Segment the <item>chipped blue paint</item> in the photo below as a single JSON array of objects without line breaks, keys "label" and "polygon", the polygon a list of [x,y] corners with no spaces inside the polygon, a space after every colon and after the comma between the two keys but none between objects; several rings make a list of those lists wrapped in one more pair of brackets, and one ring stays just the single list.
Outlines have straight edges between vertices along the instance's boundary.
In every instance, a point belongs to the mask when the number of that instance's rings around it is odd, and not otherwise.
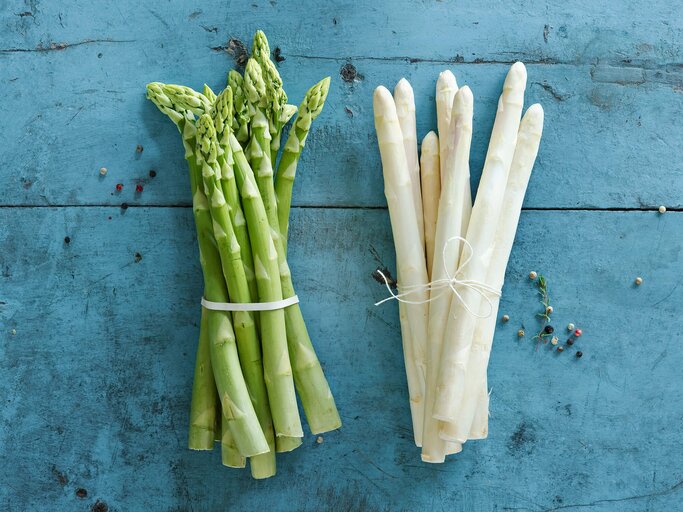
[{"label": "chipped blue paint", "polygon": [[[682,23],[675,2],[628,0],[607,11],[586,0],[558,3],[537,0],[502,3],[486,0],[471,6],[410,0],[381,1],[361,10],[348,3],[303,1],[297,10],[280,2],[75,2],[0,2],[0,72],[3,145],[0,158],[0,510],[94,510],[97,502],[111,511],[360,510],[570,510],[619,511],[683,509],[683,394],[680,377],[683,289],[681,282],[683,221],[681,166],[683,83],[680,61]],[[309,139],[295,190],[290,260],[309,327],[342,413],[344,428],[278,458],[278,477],[261,483],[221,466],[218,453],[191,453],[184,448],[201,286],[182,152],[175,129],[143,98],[144,83],[157,80],[219,87],[232,60],[222,49],[230,36],[246,38],[262,27],[286,59],[279,65],[293,100],[325,73],[333,77],[330,101]],[[393,268],[391,232],[383,199],[370,102],[372,88],[408,76],[417,91],[419,134],[434,127],[432,91],[437,73],[448,65],[476,93],[473,176],[478,177],[505,67],[517,58],[530,62],[528,98],[546,107],[546,131],[509,268],[501,308],[512,320],[498,329],[490,368],[492,396],[489,440],[467,444],[463,453],[445,465],[423,465],[412,442],[395,304],[371,306],[384,292],[369,276],[375,266],[371,246]],[[515,336],[520,325],[533,332],[536,295],[526,275],[532,269],[548,276],[559,331],[569,320],[584,328],[581,361],[566,353],[559,357]],[[343,81],[339,69],[353,64],[357,78]],[[665,215],[640,210],[662,203],[671,208]],[[631,285],[637,274],[645,279],[641,288]]]}]

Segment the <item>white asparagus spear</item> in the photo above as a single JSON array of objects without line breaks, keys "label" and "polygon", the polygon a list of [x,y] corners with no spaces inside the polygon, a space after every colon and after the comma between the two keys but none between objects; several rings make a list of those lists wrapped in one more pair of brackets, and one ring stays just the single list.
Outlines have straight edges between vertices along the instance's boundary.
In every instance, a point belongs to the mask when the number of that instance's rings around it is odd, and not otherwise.
[{"label": "white asparagus spear", "polygon": [[440,176],[442,188],[445,178],[445,174],[448,151],[453,149],[453,133],[450,132],[453,101],[458,89],[456,78],[450,70],[445,70],[439,74],[436,85],[435,97],[437,118],[437,125],[440,144]]},{"label": "white asparagus spear", "polygon": [[440,176],[440,144],[436,132],[430,131],[424,138],[422,142],[420,162],[421,168],[421,187],[423,211],[426,262],[428,275],[431,280],[432,272],[435,235],[441,189]]},{"label": "white asparagus spear", "polygon": [[[540,143],[543,128],[544,116],[543,109],[538,103],[528,108],[521,122],[518,134],[518,139],[503,202],[503,206],[498,224],[487,282],[497,288],[502,288],[506,269],[516,233],[524,197]],[[497,320],[499,299],[493,299],[494,312],[492,316],[478,321],[474,334],[467,372],[464,397],[457,418],[455,435],[451,436],[457,440],[468,439],[484,439],[488,433],[488,395],[486,373]]]},{"label": "white asparagus spear", "polygon": [[[409,401],[410,405],[414,439],[416,446],[422,447],[424,409],[424,396],[421,392],[419,373],[416,365],[415,360],[412,356],[412,342],[411,333],[406,310],[409,306],[403,303],[399,302],[399,315],[402,343],[409,395]],[[397,272],[397,277],[400,283],[401,276]]]},{"label": "white asparagus spear", "polygon": [[418,157],[414,92],[409,82],[403,77],[394,88],[394,98],[399,122],[403,136],[403,141],[413,189],[413,195],[417,218],[418,228],[420,235],[420,241],[424,245],[424,230],[423,213],[420,178],[420,169]]},{"label": "white asparagus spear", "polygon": [[445,450],[446,455],[451,455],[459,453],[462,451],[462,445],[463,444],[459,443],[446,442],[446,452]]},{"label": "white asparagus spear", "polygon": [[[403,142],[403,138],[392,95],[385,87],[381,86],[375,89],[373,100],[375,124],[382,163],[385,185],[385,194],[389,210],[395,247],[399,288],[406,289],[415,286],[424,286],[427,282],[427,274],[423,247],[420,243],[410,177]],[[426,344],[428,313],[428,292],[419,290],[411,296],[411,300],[424,303],[406,305],[405,312],[411,335],[409,339],[412,346],[404,346],[404,356],[408,378],[411,406],[416,444],[420,445],[422,440],[418,437],[423,419],[424,397],[424,384],[426,360]]]},{"label": "white asparagus spear", "polygon": [[[474,417],[469,432],[466,436],[468,440],[476,440],[485,439],[488,435],[488,428],[489,406],[490,395],[484,387],[487,384],[485,378],[482,385],[482,391],[478,400],[474,399],[475,409]],[[454,437],[459,437],[463,435],[459,433],[455,430]],[[446,426],[458,426],[455,424],[443,424]]]},{"label": "white asparagus spear", "polygon": [[[448,154],[448,159],[439,206],[435,243],[434,266],[432,272],[432,281],[438,281],[447,278],[447,272],[454,275],[458,266],[461,244],[457,241],[448,242],[454,237],[464,236],[460,230],[463,211],[464,187],[469,188],[469,161],[472,132],[473,98],[470,88],[464,85],[456,94],[453,104],[450,132],[454,134],[455,144]],[[444,462],[446,453],[446,444],[439,436],[439,421],[433,418],[432,414],[436,391],[437,379],[445,329],[451,304],[452,294],[450,290],[436,289],[431,292],[429,314],[427,353],[428,357],[425,403],[425,415],[423,433],[422,461],[436,463]]]},{"label": "white asparagus spear", "polygon": [[[419,164],[417,146],[416,124],[414,95],[412,87],[406,79],[402,78],[394,88],[394,100],[403,138],[403,142],[410,176],[417,221],[421,244],[424,244],[424,227]],[[410,330],[407,321],[406,304],[399,302],[399,314],[403,344],[404,348],[412,346]],[[417,446],[421,447],[422,431],[422,425],[414,425],[414,438]],[[423,417],[422,410],[411,411],[411,417]],[[413,382],[413,387],[420,384]],[[417,372],[411,372],[415,377]]]},{"label": "white asparagus spear", "polygon": [[[463,248],[461,261],[469,256],[469,262],[460,272],[460,279],[465,281],[482,282],[486,277],[511,162],[513,157],[520,120],[526,82],[526,71],[522,62],[516,62],[507,74],[500,100],[481,179],[466,236],[472,251]],[[462,300],[452,300],[437,383],[437,393],[433,414],[435,418],[447,422],[455,421],[462,397],[467,366],[477,314],[482,314],[482,296],[472,288],[463,286],[458,290]],[[491,313],[485,309],[484,314]]]}]

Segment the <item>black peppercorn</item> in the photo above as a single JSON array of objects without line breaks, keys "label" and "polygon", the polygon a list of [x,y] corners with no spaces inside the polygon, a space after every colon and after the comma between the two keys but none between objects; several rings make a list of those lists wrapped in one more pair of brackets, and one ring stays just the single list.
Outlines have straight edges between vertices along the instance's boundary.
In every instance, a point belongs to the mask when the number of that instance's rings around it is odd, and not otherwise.
[{"label": "black peppercorn", "polygon": [[554,332],[554,328],[550,325],[546,325],[544,329],[544,332],[547,334],[551,334]]},{"label": "black peppercorn", "polygon": [[64,239],[64,243],[67,244],[69,244],[71,240],[69,236],[66,236]]},{"label": "black peppercorn", "polygon": [[122,203],[121,205],[121,209],[124,210],[126,210],[128,208],[128,204],[126,203]]},{"label": "black peppercorn", "polygon": [[574,339],[570,338],[568,340],[567,338],[566,344],[570,346],[574,344]]},{"label": "black peppercorn", "polygon": [[577,351],[576,353],[576,357],[579,358],[581,358],[583,354],[582,353],[581,351]]},{"label": "black peppercorn", "polygon": [[149,172],[149,176],[152,178],[156,177],[157,174],[155,170],[150,170]]}]

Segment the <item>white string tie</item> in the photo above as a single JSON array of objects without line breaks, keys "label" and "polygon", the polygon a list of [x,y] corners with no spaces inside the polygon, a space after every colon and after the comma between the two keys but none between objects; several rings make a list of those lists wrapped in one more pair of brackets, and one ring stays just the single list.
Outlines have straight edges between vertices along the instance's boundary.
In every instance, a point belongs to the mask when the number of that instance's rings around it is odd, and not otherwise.
[{"label": "white string tie", "polygon": [[[489,295],[501,297],[501,290],[479,281],[473,280],[460,279],[456,276],[462,273],[473,257],[474,251],[471,245],[464,237],[454,236],[447,240],[442,250],[444,272],[447,277],[435,280],[428,283],[403,287],[399,286],[398,293],[394,293],[387,278],[381,270],[376,271],[383,279],[390,296],[374,304],[378,306],[393,299],[406,304],[418,305],[432,302],[450,290],[466,310],[469,313],[477,318],[489,318],[493,313],[494,307]],[[461,262],[456,270],[455,275],[451,275],[448,268],[446,254],[449,244],[456,240],[462,242],[468,251],[467,257]],[[457,288],[467,288],[475,292],[488,303],[489,309],[487,314],[481,315],[473,311]],[[425,291],[430,292],[429,299],[415,301],[407,299],[410,295]],[[431,293],[438,290],[442,292],[435,295]]]},{"label": "white string tie", "polygon": [[207,309],[218,311],[226,311],[230,312],[243,311],[252,312],[267,311],[271,311],[285,308],[295,304],[299,303],[299,299],[297,295],[277,301],[270,302],[250,303],[227,303],[210,301],[202,297],[201,301],[201,305]]}]

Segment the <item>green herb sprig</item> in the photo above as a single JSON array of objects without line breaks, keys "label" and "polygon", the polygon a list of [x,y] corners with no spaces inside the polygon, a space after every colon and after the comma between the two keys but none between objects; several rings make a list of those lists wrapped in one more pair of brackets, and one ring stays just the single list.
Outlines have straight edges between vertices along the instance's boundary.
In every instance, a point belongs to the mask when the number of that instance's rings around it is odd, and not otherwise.
[{"label": "green herb sprig", "polygon": [[541,326],[540,331],[531,339],[546,343],[553,335],[554,330],[551,325],[550,326],[552,310],[550,298],[548,291],[548,284],[546,278],[542,275],[539,274],[536,283],[540,297],[541,297],[540,301],[543,307],[543,310],[535,315],[541,318]]}]

